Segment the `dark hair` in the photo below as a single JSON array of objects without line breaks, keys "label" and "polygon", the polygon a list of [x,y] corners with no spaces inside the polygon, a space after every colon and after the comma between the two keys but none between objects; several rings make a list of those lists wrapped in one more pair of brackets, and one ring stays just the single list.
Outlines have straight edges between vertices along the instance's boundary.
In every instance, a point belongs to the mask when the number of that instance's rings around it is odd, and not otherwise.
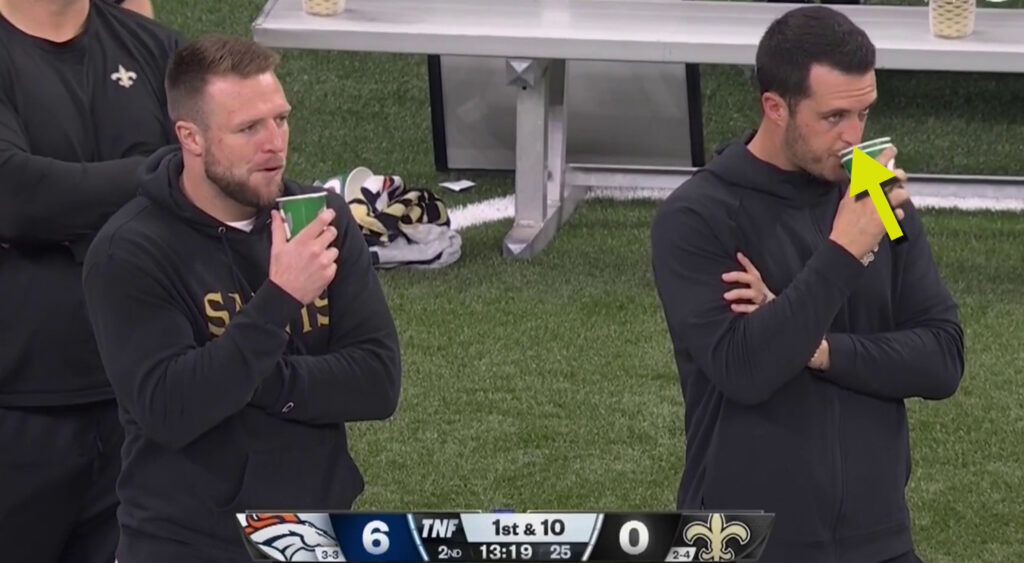
[{"label": "dark hair", "polygon": [[811,66],[817,63],[826,65],[846,74],[865,74],[875,68],[875,47],[865,32],[841,12],[825,6],[814,5],[793,9],[772,22],[763,35],[757,50],[755,72],[760,94],[771,91],[783,98],[791,108],[809,96],[809,77]]},{"label": "dark hair", "polygon": [[173,121],[186,120],[202,123],[204,119],[202,108],[202,98],[210,78],[216,76],[233,76],[248,78],[273,71],[281,58],[278,54],[247,38],[223,35],[208,35],[184,46],[175,53],[167,72],[165,82],[169,115]]}]

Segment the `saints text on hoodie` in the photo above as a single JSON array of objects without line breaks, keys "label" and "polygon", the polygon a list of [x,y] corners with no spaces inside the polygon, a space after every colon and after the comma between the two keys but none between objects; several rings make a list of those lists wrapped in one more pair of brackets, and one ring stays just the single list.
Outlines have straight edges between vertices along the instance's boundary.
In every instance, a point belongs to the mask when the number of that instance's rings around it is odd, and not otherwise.
[{"label": "saints text on hoodie", "polygon": [[[268,209],[259,211],[250,232],[225,225],[193,205],[179,187],[182,165],[181,148],[167,147],[147,160],[140,196],[121,209],[101,231],[85,259],[84,292],[100,353],[117,398],[126,435],[123,470],[118,485],[122,534],[118,555],[122,561],[250,561],[241,541],[235,513],[250,510],[346,510],[363,489],[363,478],[348,452],[345,422],[389,418],[398,403],[401,370],[396,330],[361,233],[341,197],[329,192],[327,204],[337,212],[337,276],[320,298],[305,306],[267,278],[271,240]],[[285,181],[286,196],[318,190]]]}]

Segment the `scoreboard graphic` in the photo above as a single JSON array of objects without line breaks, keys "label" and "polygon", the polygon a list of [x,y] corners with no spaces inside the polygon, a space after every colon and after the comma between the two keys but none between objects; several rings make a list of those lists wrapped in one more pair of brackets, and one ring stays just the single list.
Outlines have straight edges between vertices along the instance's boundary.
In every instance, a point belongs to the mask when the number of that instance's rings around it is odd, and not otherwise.
[{"label": "scoreboard graphic", "polygon": [[245,544],[256,561],[385,562],[578,562],[582,561],[619,562],[687,562],[720,561],[757,562],[768,540],[775,515],[761,512],[620,512],[475,512],[366,513],[362,512],[302,513],[245,513],[237,515]]}]

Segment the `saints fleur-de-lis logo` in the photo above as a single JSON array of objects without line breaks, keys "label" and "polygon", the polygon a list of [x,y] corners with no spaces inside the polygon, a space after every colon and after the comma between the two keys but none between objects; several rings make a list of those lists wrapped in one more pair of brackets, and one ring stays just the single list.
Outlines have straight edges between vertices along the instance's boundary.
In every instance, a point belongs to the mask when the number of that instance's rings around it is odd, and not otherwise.
[{"label": "saints fleur-de-lis logo", "polygon": [[137,78],[137,74],[135,72],[125,69],[123,65],[118,65],[118,71],[110,75],[111,79],[115,81],[119,85],[125,88],[130,88],[134,83]]},{"label": "saints fleur-de-lis logo", "polygon": [[708,548],[700,550],[699,555],[701,561],[730,561],[735,559],[734,552],[726,546],[730,539],[737,539],[741,545],[746,543],[750,537],[749,528],[741,522],[735,521],[726,523],[723,514],[713,512],[710,516],[707,524],[700,522],[694,522],[686,526],[684,530],[684,539],[692,544],[698,539],[705,539]]}]

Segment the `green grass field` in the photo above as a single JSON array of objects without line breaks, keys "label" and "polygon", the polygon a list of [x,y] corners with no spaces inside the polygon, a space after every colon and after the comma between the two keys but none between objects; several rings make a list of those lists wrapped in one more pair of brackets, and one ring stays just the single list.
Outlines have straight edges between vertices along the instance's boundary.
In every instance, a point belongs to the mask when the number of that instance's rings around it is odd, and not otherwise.
[{"label": "green grass field", "polygon": [[[388,422],[353,425],[352,448],[369,484],[357,507],[364,510],[534,508],[672,510],[683,459],[683,410],[668,337],[652,281],[647,237],[654,203],[586,202],[548,250],[534,261],[513,261],[500,257],[500,243],[509,221],[464,230],[464,255],[457,264],[438,272],[391,271],[380,274],[400,330],[405,368],[404,391],[398,414]],[[1024,330],[1024,297],[1020,275],[1024,261],[1024,215],[926,211],[925,220],[942,273],[960,305],[967,341],[967,373],[957,396],[945,402],[910,401],[914,470],[909,491],[919,552],[927,562],[1024,560],[1024,531],[1019,514],[1024,488],[1024,393],[1019,374],[1024,358],[1019,336]],[[289,174],[306,182],[361,165],[402,175],[409,183],[430,186],[448,177],[433,170],[425,57],[286,51],[280,74],[295,108]],[[868,133],[890,134],[899,140],[901,165],[912,172],[1024,174],[1024,76],[879,72],[880,105],[873,111]],[[708,148],[755,124],[756,104],[739,68],[703,67],[706,141]],[[157,17],[191,37],[214,31],[247,35],[261,0],[156,0]],[[462,195],[443,194],[450,205],[511,192],[508,176],[473,176],[481,185]]]}]

